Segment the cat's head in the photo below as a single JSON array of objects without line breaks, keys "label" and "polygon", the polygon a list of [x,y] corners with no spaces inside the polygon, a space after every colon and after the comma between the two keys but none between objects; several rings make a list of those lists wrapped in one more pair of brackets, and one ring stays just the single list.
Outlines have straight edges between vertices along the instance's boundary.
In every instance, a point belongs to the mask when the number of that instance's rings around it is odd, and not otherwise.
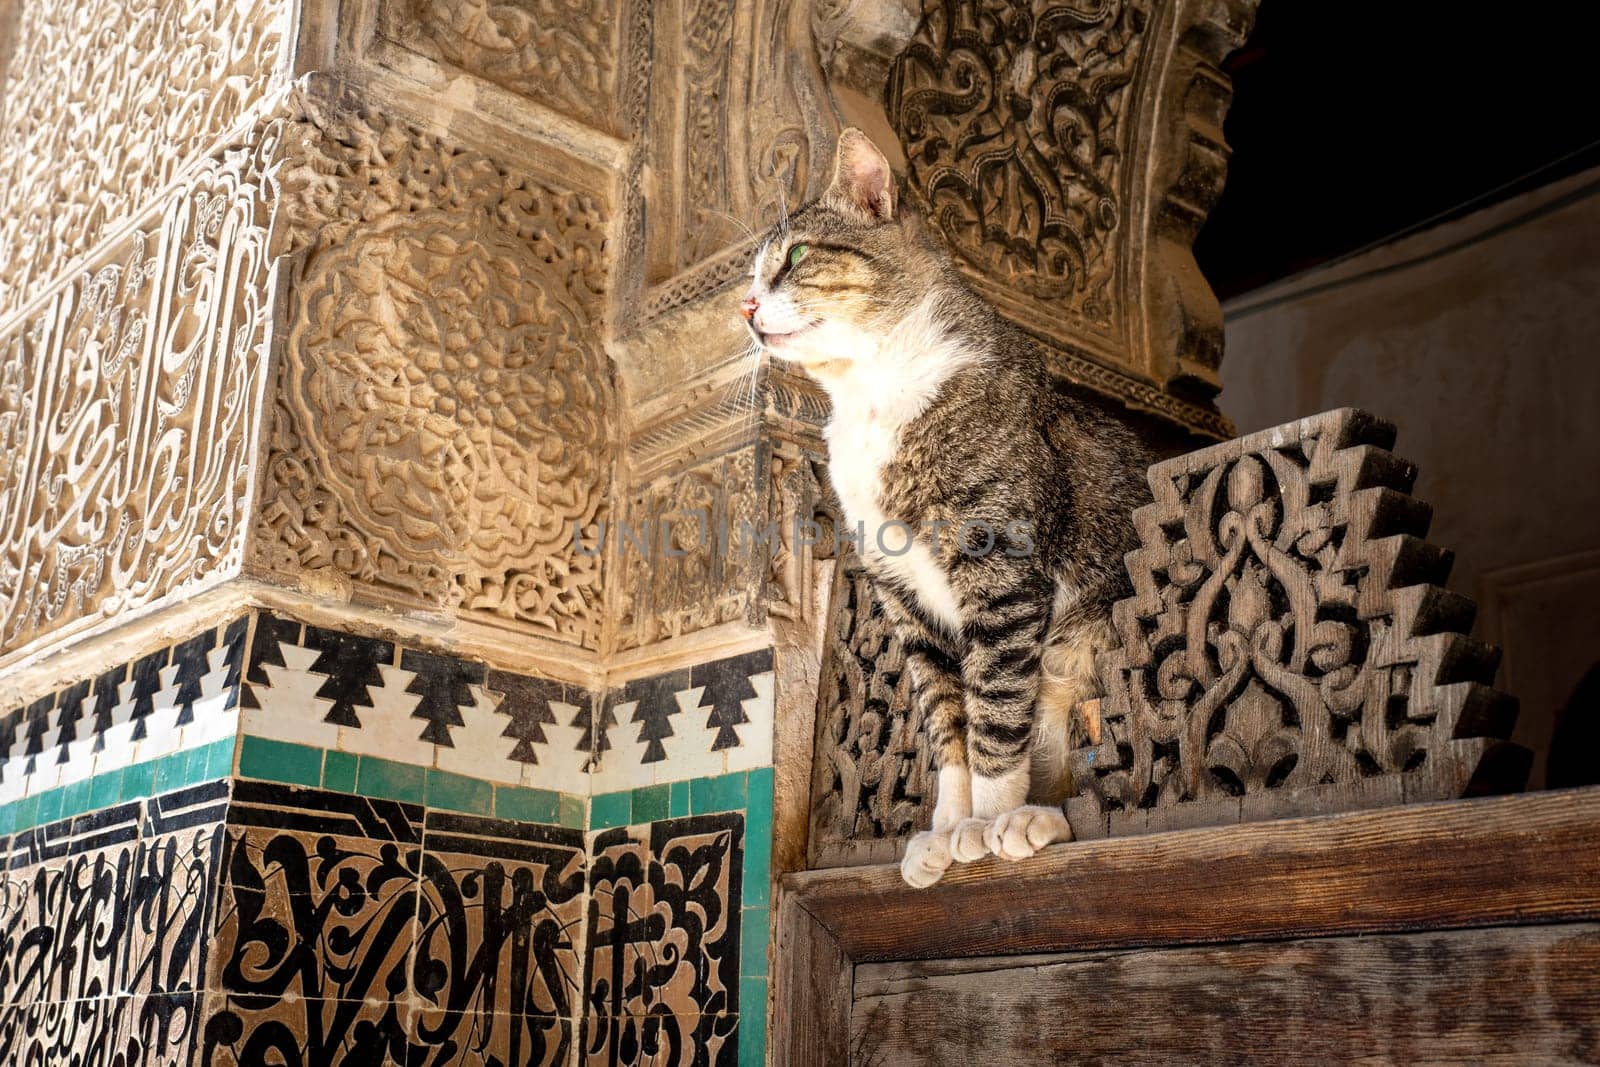
[{"label": "cat's head", "polygon": [[948,259],[927,236],[926,228],[900,202],[893,173],[885,156],[861,130],[850,128],[839,136],[833,180],[823,195],[774,227],[759,245],[752,265],[752,282],[742,301],[742,313],[753,338],[772,354],[815,371],[869,357],[876,349],[876,341],[905,319],[949,273]]}]

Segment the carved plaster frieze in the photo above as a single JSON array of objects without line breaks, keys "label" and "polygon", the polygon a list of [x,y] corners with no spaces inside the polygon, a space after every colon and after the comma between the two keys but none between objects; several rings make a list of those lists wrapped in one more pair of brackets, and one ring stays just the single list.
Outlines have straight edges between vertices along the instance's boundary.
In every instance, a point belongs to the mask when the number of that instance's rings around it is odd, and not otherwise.
[{"label": "carved plaster frieze", "polygon": [[827,407],[818,389],[807,380],[774,367],[755,365],[747,373],[691,386],[675,394],[673,404],[630,434],[627,450],[630,489],[620,523],[609,530],[605,545],[613,557],[615,647],[624,651],[702,631],[730,621],[762,626],[770,612],[793,618],[813,612],[812,560],[831,544],[829,529],[816,523],[821,490],[817,467],[823,450],[818,432]]},{"label": "carved plaster frieze", "polygon": [[637,193],[652,205],[647,230],[628,234],[630,253],[642,259],[642,278],[649,289],[627,326],[646,321],[722,287],[745,271],[751,230],[775,223],[781,211],[818,193],[827,179],[832,142],[839,125],[811,36],[809,6],[787,0],[667,0],[654,6],[654,45],[646,155],[650,166]]},{"label": "carved plaster frieze", "polygon": [[239,570],[246,532],[273,268],[269,251],[270,206],[283,124],[273,119],[199,167],[121,240],[100,250],[80,271],[63,279],[0,337],[0,653],[11,654],[75,628],[189,593]]},{"label": "carved plaster frieze", "polygon": [[137,211],[234,126],[273,88],[286,45],[290,4],[285,0],[246,0],[222,4],[193,0],[87,0],[78,3],[18,3],[10,59],[3,69],[0,116],[0,250],[0,316],[19,307],[123,219]]},{"label": "carved plaster frieze", "polygon": [[615,455],[613,382],[597,333],[605,291],[605,215],[595,200],[514,171],[495,160],[367,108],[309,97],[286,133],[279,250],[293,259],[252,561],[252,571],[361,600],[452,612],[516,630],[594,648],[601,626],[601,559],[578,551],[574,529],[593,535],[606,516]]},{"label": "carved plaster frieze", "polygon": [[378,0],[376,32],[384,39],[430,60],[469,73],[524,98],[538,102],[592,127],[620,133],[623,117],[618,108],[619,56],[623,47],[626,0]]}]

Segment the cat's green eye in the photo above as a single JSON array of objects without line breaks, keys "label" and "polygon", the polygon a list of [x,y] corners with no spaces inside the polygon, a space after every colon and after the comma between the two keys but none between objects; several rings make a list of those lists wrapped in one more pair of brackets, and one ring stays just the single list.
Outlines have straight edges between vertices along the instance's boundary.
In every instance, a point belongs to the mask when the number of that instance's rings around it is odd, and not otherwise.
[{"label": "cat's green eye", "polygon": [[809,246],[803,243],[799,243],[792,246],[789,252],[788,259],[788,264],[791,268],[797,265],[806,256],[809,251]]}]

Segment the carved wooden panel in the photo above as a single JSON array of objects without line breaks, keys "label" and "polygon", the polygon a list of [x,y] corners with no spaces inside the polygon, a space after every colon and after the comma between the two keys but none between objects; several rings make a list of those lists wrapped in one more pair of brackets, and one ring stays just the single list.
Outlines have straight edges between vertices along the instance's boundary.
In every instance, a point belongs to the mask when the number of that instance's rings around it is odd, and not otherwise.
[{"label": "carved wooden panel", "polygon": [[1256,0],[1108,0],[1094,5],[1006,0],[923,0],[921,24],[894,64],[885,96],[889,117],[906,153],[908,196],[925,211],[972,281],[1006,314],[1046,340],[1058,374],[1211,435],[1231,433],[1209,398],[1217,391],[1222,332],[1220,309],[1193,261],[1191,245],[1222,185],[1227,150],[1220,125],[1230,97],[1230,84],[1217,66],[1228,51],[1244,43]]},{"label": "carved wooden panel", "polygon": [[371,111],[305,99],[303,119],[291,125],[283,182],[285,251],[297,253],[253,562],[263,570],[295,577],[307,572],[377,600],[456,611],[589,647],[600,637],[600,559],[577,551],[574,526],[593,538],[606,511],[613,458],[611,371],[596,335],[605,287],[605,217],[593,198],[540,183],[482,155]]},{"label": "carved wooden panel", "polygon": [[1087,837],[1365,807],[1519,788],[1527,768],[1526,753],[1505,743],[1515,718],[1516,701],[1491,687],[1499,650],[1467,637],[1476,607],[1469,598],[1443,589],[1453,556],[1423,540],[1432,510],[1408,495],[1417,468],[1389,453],[1395,427],[1355,409],[1340,409],[1156,464],[1149,474],[1155,500],[1134,514],[1143,544],[1127,558],[1136,593],[1113,609],[1121,647],[1102,657],[1104,731],[1099,745],[1073,753],[1073,773],[1082,792],[1066,806],[1076,837]]},{"label": "carved wooden panel", "polygon": [[813,867],[893,861],[897,842],[926,824],[934,803],[936,779],[902,650],[873,592],[869,578],[852,550],[840,559],[825,633],[814,751],[809,860]]},{"label": "carved wooden panel", "polygon": [[269,89],[286,38],[289,4],[282,0],[244,0],[222,4],[199,0],[81,0],[72,3],[32,2],[13,4],[14,40],[0,96],[0,250],[0,316],[15,309],[61,272],[71,258],[87,252],[107,229],[141,207],[214,139],[225,134]]},{"label": "carved wooden panel", "polygon": [[1024,5],[986,0],[930,5],[916,37],[900,58],[894,85],[895,119],[906,143],[909,185],[925,203],[933,222],[959,259],[988,277],[1006,278],[1025,296],[1048,301],[1099,327],[1110,323],[1124,294],[1116,284],[1116,236],[1126,229],[1128,191],[1124,184],[1137,123],[1129,112],[1136,99],[1131,87],[1148,40],[1149,0],[1114,0],[1089,9],[1074,4]]},{"label": "carved wooden panel", "polygon": [[[1104,733],[1100,744],[1071,754],[1078,790],[1066,810],[1078,838],[1336,811],[1521,788],[1528,753],[1506,742],[1516,714],[1516,701],[1491,687],[1499,650],[1467,637],[1475,607],[1470,599],[1442,588],[1453,556],[1424,540],[1431,509],[1408,495],[1417,469],[1388,452],[1395,427],[1359,411],[1345,408],[1198,451],[1151,468],[1155,502],[1135,514],[1143,545],[1127,558],[1137,593],[1116,606],[1113,617],[1123,646],[1102,659]],[[927,824],[934,783],[902,656],[858,563],[845,556],[829,609],[817,713],[809,853],[812,867],[890,861],[899,840]]]}]

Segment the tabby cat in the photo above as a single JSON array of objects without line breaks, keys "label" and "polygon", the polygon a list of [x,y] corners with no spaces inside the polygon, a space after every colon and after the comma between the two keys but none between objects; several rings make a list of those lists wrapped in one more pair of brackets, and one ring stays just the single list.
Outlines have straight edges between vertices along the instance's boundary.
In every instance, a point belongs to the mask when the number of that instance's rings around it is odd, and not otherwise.
[{"label": "tabby cat", "polygon": [[1090,400],[1051,384],[1038,345],[968,288],[922,218],[901,203],[888,161],[862,131],[841,134],[832,183],[824,195],[780,223],[760,244],[741,312],[760,347],[812,375],[832,398],[827,431],[831,479],[880,601],[901,640],[938,772],[932,827],[909,841],[901,872],[911,886],[930,886],[950,867],[991,853],[1014,861],[1071,836],[1061,805],[1070,786],[1066,753],[1099,730],[1094,654],[1110,642],[1109,606],[1129,591],[1122,557],[1136,542],[1130,512],[1147,498],[1147,453],[1131,429]]}]

